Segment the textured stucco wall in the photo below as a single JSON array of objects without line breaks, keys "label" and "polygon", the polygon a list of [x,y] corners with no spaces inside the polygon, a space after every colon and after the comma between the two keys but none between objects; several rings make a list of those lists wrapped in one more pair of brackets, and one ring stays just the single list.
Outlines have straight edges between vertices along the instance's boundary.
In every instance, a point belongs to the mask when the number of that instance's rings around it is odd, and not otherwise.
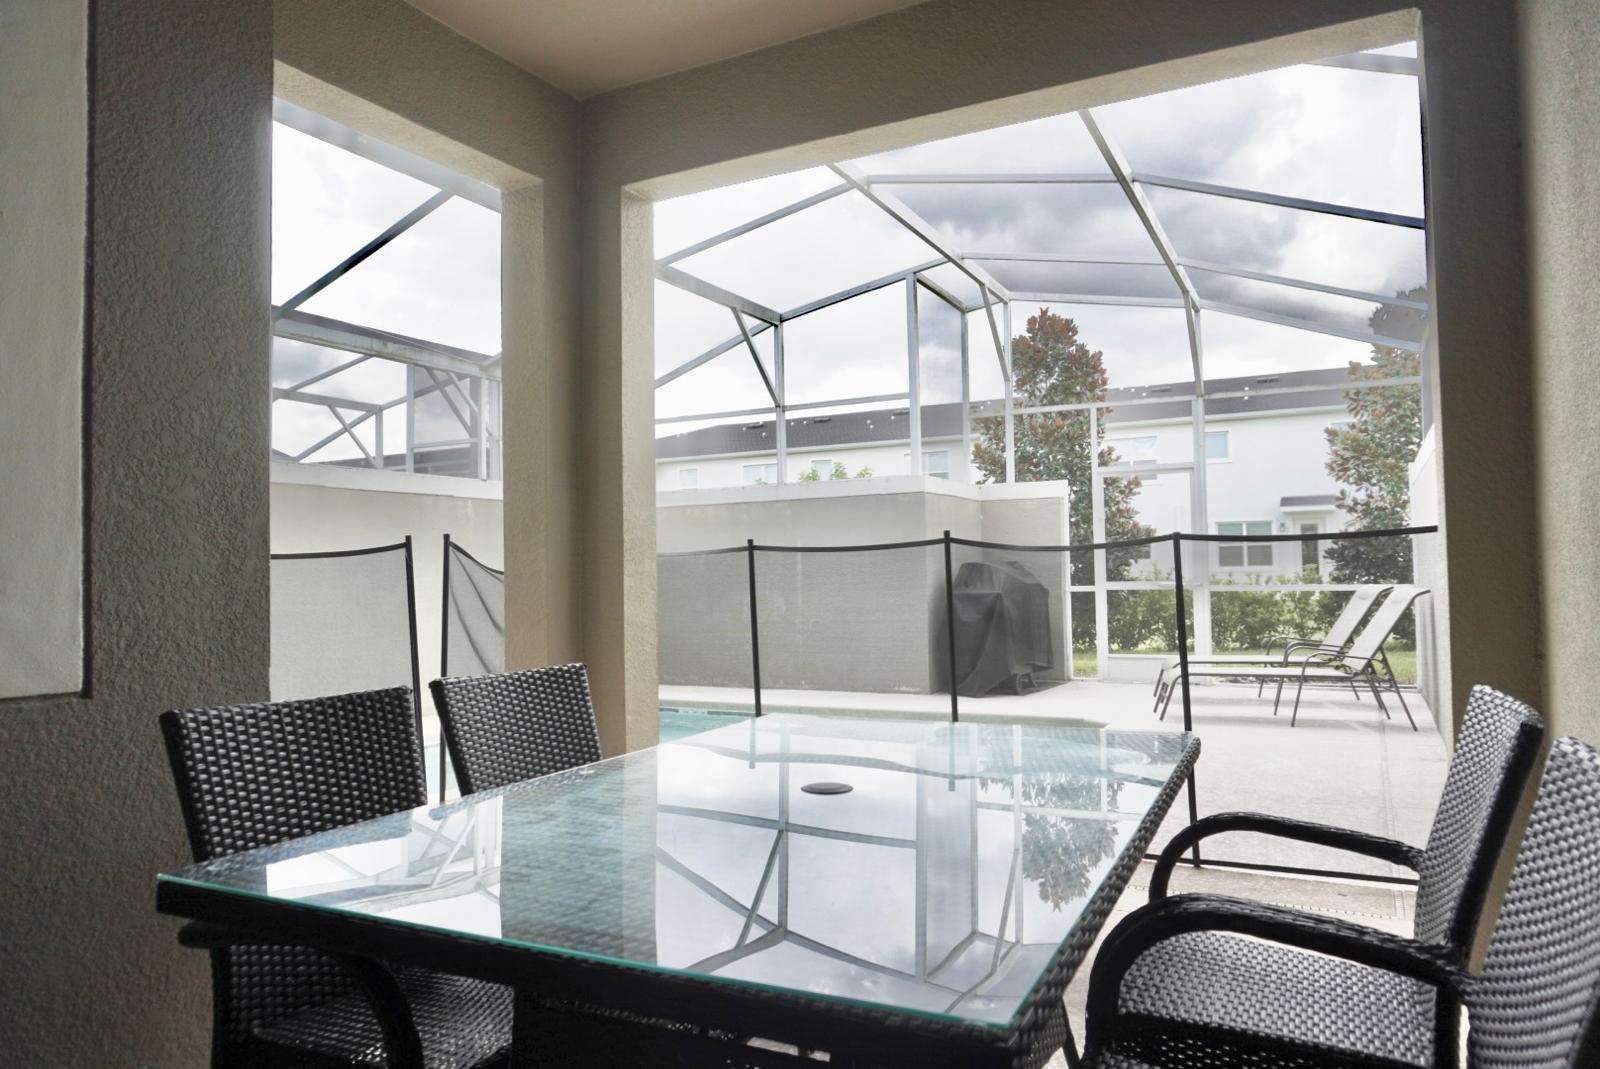
[{"label": "textured stucco wall", "polygon": [[578,106],[557,90],[462,38],[399,0],[277,0],[275,28],[278,93],[358,129],[501,187],[505,461],[508,664],[517,667],[583,658],[590,662],[604,741],[614,750],[621,735],[609,727],[621,714],[607,652],[589,646],[580,619],[593,604],[589,573],[608,574],[618,567],[604,543],[583,536],[589,486],[615,481],[600,462],[580,451],[578,328]]},{"label": "textured stucco wall", "polygon": [[1539,460],[1539,507],[1546,648],[1545,702],[1554,728],[1600,745],[1600,660],[1595,657],[1596,612],[1600,605],[1600,541],[1594,525],[1600,506],[1600,383],[1594,358],[1600,342],[1600,288],[1596,284],[1596,249],[1600,247],[1600,9],[1590,0],[1539,0],[1524,5],[1523,46],[1527,73],[1525,151],[1529,169],[1530,235],[1534,284],[1534,408]]},{"label": "textured stucco wall", "polygon": [[[994,5],[973,0],[934,0],[900,12],[585,101],[585,290],[604,320],[585,332],[585,367],[603,378],[607,425],[596,429],[621,456],[607,462],[624,473],[653,465],[649,420],[632,415],[632,396],[649,390],[652,364],[648,330],[621,330],[614,311],[649,318],[648,226],[623,192],[666,196],[999,123],[1106,102],[1382,43],[1415,33],[1421,8],[1427,102],[1430,230],[1440,367],[1437,397],[1442,436],[1446,573],[1451,582],[1452,687],[1458,704],[1472,682],[1487,681],[1538,702],[1539,580],[1531,519],[1535,515],[1527,302],[1515,7],[1511,0],[1334,0],[1316,5],[1247,0],[1199,9],[1180,0],[1093,0],[1067,5],[1044,0],[1015,0],[999,18]],[[648,517],[650,500],[619,480],[612,537],[628,540],[623,560],[644,552],[650,536],[626,517]],[[651,637],[641,631],[622,636],[628,656],[644,660]]]},{"label": "textured stucco wall", "polygon": [[0,144],[7,160],[0,168],[0,250],[0,347],[0,536],[0,682],[0,698],[75,692],[82,686],[83,660],[81,438],[83,288],[87,145],[87,4],[82,0],[19,0],[0,12]]},{"label": "textured stucco wall", "polygon": [[98,0],[92,114],[90,343],[86,439],[89,455],[89,698],[0,702],[0,765],[8,863],[0,869],[0,943],[5,949],[0,988],[4,1064],[22,1067],[204,1065],[209,1041],[209,987],[205,957],[176,947],[176,924],[154,913],[154,872],[188,856],[155,717],[165,707],[264,697],[267,689],[268,209],[271,8],[267,0]]}]

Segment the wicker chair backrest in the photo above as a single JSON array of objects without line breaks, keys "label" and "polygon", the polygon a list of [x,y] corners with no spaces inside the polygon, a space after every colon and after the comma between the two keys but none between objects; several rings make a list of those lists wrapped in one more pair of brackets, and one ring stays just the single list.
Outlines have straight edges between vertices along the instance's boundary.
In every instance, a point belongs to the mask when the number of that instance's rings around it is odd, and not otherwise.
[{"label": "wicker chair backrest", "polygon": [[1473,687],[1420,868],[1415,917],[1418,940],[1460,946],[1468,945],[1509,824],[1532,772],[1543,737],[1543,720],[1533,708],[1486,685]]},{"label": "wicker chair backrest", "polygon": [[577,663],[499,674],[434,680],[431,685],[461,792],[471,793],[558,772],[600,759],[600,748],[586,667]]},{"label": "wicker chair backrest", "polygon": [[[320,698],[167,712],[160,719],[195,860],[205,860],[419,806],[426,801],[423,760],[409,687],[395,688]],[[242,946],[215,953],[217,1029],[234,1041],[246,1038],[259,1025],[277,1021],[321,1004],[351,989],[349,979],[330,959],[312,950],[280,946]]]},{"label": "wicker chair backrest", "polygon": [[1484,970],[1468,989],[1466,1001],[1470,1012],[1469,1069],[1589,1069],[1600,1064],[1600,859],[1600,752],[1576,739],[1561,738],[1553,744],[1487,954]]}]

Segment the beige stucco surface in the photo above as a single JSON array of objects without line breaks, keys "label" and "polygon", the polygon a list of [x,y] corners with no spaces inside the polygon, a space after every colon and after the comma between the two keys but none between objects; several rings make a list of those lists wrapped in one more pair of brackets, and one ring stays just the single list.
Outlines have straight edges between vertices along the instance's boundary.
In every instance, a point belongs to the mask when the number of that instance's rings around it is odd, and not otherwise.
[{"label": "beige stucco surface", "polygon": [[175,946],[175,923],[154,913],[153,873],[188,856],[155,717],[163,708],[259,698],[267,687],[268,375],[267,272],[271,7],[265,0],[98,0],[93,74],[89,379],[84,425],[89,453],[89,697],[0,702],[0,789],[8,863],[0,869],[0,1002],[1,1062],[19,1067],[204,1065],[210,1039],[206,959]]},{"label": "beige stucco surface", "polygon": [[0,697],[76,692],[82,683],[83,659],[81,441],[83,287],[87,144],[87,10],[82,0],[20,0],[0,17],[0,151],[0,247],[12,252],[0,258],[0,458],[0,601]]},{"label": "beige stucco surface", "polygon": [[1600,507],[1600,381],[1594,356],[1600,337],[1600,289],[1595,262],[1600,245],[1600,9],[1590,0],[1541,0],[1526,5],[1523,34],[1531,239],[1539,255],[1532,260],[1534,418],[1539,458],[1539,513],[1545,640],[1545,699],[1555,728],[1600,744],[1600,660],[1594,648],[1600,602],[1600,538],[1594,526]]}]

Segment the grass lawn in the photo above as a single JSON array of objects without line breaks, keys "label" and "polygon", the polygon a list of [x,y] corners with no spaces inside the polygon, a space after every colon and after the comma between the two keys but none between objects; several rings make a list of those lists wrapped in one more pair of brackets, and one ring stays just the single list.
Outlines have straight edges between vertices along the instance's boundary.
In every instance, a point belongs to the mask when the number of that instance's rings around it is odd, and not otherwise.
[{"label": "grass lawn", "polygon": [[[1416,683],[1416,653],[1414,649],[1388,647],[1386,651],[1392,668],[1398,681],[1404,685],[1411,685]],[[1089,678],[1097,675],[1097,661],[1094,651],[1073,650],[1073,673],[1076,678]],[[1216,651],[1230,654],[1255,654],[1264,652],[1259,650]],[[1158,653],[1164,651],[1138,651],[1143,652]]]}]

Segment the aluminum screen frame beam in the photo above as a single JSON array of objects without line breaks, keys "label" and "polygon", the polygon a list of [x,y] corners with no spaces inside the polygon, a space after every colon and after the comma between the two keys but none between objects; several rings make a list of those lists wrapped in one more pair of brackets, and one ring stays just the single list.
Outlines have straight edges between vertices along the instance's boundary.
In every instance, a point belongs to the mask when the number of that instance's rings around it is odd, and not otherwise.
[{"label": "aluminum screen frame beam", "polygon": [[1174,247],[1148,199],[1133,179],[1131,169],[1120,151],[1101,129],[1089,108],[1079,110],[1078,115],[1114,175],[1160,257],[1182,293],[1190,342],[1193,377],[1199,388],[1203,389],[1204,377],[1198,318],[1199,312],[1199,295],[1185,268],[1178,261]]},{"label": "aluminum screen frame beam", "polygon": [[274,308],[272,314],[275,321],[287,313],[295,310],[361,264],[450,200],[454,195],[444,190],[432,195],[301,290]]},{"label": "aluminum screen frame beam", "polygon": [[276,96],[273,101],[273,121],[439,189],[497,212],[501,212],[501,191],[490,184],[468,177],[426,158],[363,134],[334,120]]},{"label": "aluminum screen frame beam", "polygon": [[1425,220],[1421,217],[1342,205],[1330,202],[1301,198],[1230,186],[1139,172],[1130,172],[1130,179],[1139,184],[1268,205],[1414,229],[1425,229]]},{"label": "aluminum screen frame beam", "polygon": [[502,375],[489,355],[402,335],[384,332],[297,310],[284,311],[273,325],[274,336],[361,355],[374,356],[409,364],[499,381]]}]

